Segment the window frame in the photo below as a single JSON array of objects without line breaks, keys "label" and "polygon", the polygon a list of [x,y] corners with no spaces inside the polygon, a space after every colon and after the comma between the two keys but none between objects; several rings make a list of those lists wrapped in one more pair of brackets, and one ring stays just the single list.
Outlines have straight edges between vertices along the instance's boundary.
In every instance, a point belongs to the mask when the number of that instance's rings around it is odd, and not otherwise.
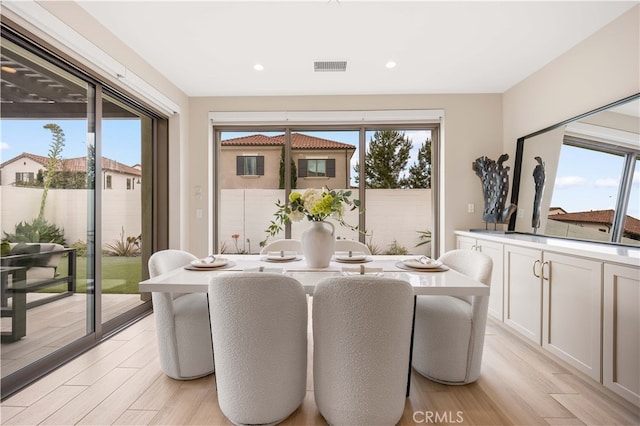
[{"label": "window frame", "polygon": [[[336,158],[299,158],[297,166],[298,172],[298,177],[309,178],[336,178]],[[317,166],[320,161],[324,163],[324,167],[325,171],[323,175],[317,174],[309,174],[310,169],[309,164],[311,162],[316,162],[316,169],[317,171]]]},{"label": "window frame", "polygon": [[[208,219],[210,232],[209,245],[209,252],[217,252],[219,248],[220,233],[219,224],[221,213],[220,197],[221,191],[221,179],[216,175],[220,169],[221,135],[225,132],[283,132],[285,142],[285,199],[291,192],[290,184],[291,134],[296,132],[319,131],[356,131],[360,133],[359,144],[359,162],[364,165],[365,147],[365,135],[368,130],[398,129],[403,130],[430,130],[432,137],[431,165],[432,169],[431,193],[433,209],[432,256],[438,257],[446,239],[443,226],[441,206],[443,202],[442,193],[442,153],[444,118],[444,110],[434,109],[432,110],[389,110],[341,111],[251,112],[212,111],[208,114],[210,126],[209,139],[212,156],[210,160],[211,170],[210,215]],[[355,190],[353,196],[366,205],[365,185],[361,185],[359,189]],[[360,216],[359,229],[366,229],[364,214]],[[285,235],[291,235],[290,224],[286,224]],[[364,168],[362,168],[360,179],[364,179]]]},{"label": "window frame", "polygon": [[[248,176],[252,177],[259,176],[264,176],[265,170],[264,155],[236,155],[236,176]],[[256,173],[244,173],[247,169],[247,161],[250,159],[255,159],[255,169]]]}]

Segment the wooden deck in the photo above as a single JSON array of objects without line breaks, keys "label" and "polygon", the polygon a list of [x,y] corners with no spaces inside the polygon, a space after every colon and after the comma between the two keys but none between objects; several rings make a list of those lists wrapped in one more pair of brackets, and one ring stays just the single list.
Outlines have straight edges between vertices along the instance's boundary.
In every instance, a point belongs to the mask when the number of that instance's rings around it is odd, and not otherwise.
[{"label": "wooden deck", "polygon": [[[159,367],[154,318],[150,315],[0,404],[1,424],[110,425],[226,425],[230,423],[221,412],[216,400],[215,375],[191,381],[176,381],[163,374]],[[630,405],[580,373],[566,366],[517,336],[501,324],[490,321],[487,329],[482,374],[476,383],[465,386],[446,386],[432,382],[413,372],[410,396],[406,400],[404,413],[399,425],[460,423],[470,425],[640,425],[640,409]],[[302,406],[281,424],[287,425],[326,425],[314,404],[311,333],[309,336],[309,356],[307,394]]]}]

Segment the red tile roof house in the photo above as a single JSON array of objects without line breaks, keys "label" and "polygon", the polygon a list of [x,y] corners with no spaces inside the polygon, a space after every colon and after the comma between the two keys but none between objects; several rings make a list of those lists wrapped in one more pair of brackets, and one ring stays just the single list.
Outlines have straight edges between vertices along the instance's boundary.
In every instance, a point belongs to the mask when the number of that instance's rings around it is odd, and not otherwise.
[{"label": "red tile roof house", "polygon": [[[596,229],[604,233],[609,234],[613,223],[614,210],[611,209],[607,210],[602,210],[566,213],[549,214],[549,220],[562,222],[586,228]],[[635,240],[640,240],[640,220],[627,215],[625,220],[623,237]]]},{"label": "red tile roof house", "polygon": [[[0,164],[0,185],[9,185],[13,186],[20,185],[27,185],[35,181],[40,170],[44,172],[48,159],[48,157],[27,153],[23,153],[15,157]],[[102,173],[101,184],[104,189],[114,189],[131,190],[138,189],[142,173],[139,165],[133,166],[128,166],[111,159],[103,158],[102,163]],[[87,157],[76,157],[78,158],[61,159],[58,164],[58,170],[64,172],[81,173],[85,174],[87,171]]]},{"label": "red tile roof house", "polygon": [[[278,189],[280,185],[280,165],[285,135],[271,136],[256,134],[221,141],[221,149],[220,164],[223,169],[220,175],[222,189],[254,188],[259,189]],[[296,168],[297,183],[295,188],[319,188],[325,186],[335,189],[350,188],[351,165],[350,161],[357,148],[353,145],[292,132],[291,136],[292,152],[291,156]]]}]

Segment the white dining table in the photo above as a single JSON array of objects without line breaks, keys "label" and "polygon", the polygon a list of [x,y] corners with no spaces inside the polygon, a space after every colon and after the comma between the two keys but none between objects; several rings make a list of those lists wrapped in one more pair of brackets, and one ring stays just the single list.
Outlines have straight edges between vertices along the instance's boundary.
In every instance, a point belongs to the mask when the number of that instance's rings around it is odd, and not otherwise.
[{"label": "white dining table", "polygon": [[[222,254],[217,256],[229,260],[226,266],[218,268],[193,268],[188,264],[139,283],[139,292],[188,293],[206,293],[212,276],[217,274],[232,273],[242,271],[257,271],[283,273],[297,279],[303,286],[307,295],[313,295],[316,284],[324,278],[344,274],[369,274],[395,278],[409,282],[413,288],[415,296],[426,295],[471,296],[488,296],[490,291],[489,286],[449,268],[410,270],[401,262],[406,259],[419,258],[415,256],[371,255],[363,263],[339,262],[333,259],[327,268],[310,268],[302,256],[297,256],[293,261],[270,260],[264,255],[232,255]],[[409,361],[406,396],[409,397],[411,378],[411,358]],[[411,348],[413,343],[413,327],[412,325]]]},{"label": "white dining table", "polygon": [[307,294],[312,295],[316,285],[322,278],[344,274],[356,274],[361,272],[404,280],[411,284],[416,295],[483,296],[489,295],[490,287],[453,270],[424,269],[416,270],[404,269],[401,262],[406,259],[419,256],[372,255],[367,257],[367,261],[359,264],[338,262],[332,259],[327,268],[312,268],[307,265],[303,257],[298,255],[294,261],[269,261],[265,255],[232,255],[222,254],[218,256],[226,259],[230,262],[224,267],[212,269],[180,267],[155,277],[139,282],[139,292],[157,292],[206,293],[210,279],[214,274],[229,273],[241,271],[258,271],[283,273],[296,279],[301,282]]}]

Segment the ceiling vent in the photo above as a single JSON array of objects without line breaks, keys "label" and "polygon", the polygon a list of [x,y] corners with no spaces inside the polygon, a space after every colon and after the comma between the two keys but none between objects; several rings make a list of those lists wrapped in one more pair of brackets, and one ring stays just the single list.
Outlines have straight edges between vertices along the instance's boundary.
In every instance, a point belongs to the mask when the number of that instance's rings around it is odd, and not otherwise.
[{"label": "ceiling vent", "polygon": [[314,61],[314,72],[346,72],[347,61]]}]

